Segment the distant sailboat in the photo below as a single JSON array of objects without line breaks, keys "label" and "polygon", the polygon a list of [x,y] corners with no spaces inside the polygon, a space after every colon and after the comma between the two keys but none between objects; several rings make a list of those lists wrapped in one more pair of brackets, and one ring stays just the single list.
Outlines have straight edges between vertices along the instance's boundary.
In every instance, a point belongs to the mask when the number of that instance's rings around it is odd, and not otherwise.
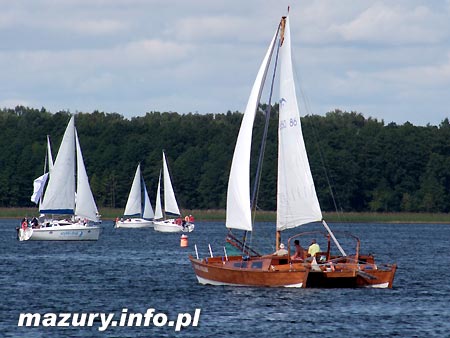
[{"label": "distant sailboat", "polygon": [[[43,216],[30,227],[22,226],[19,230],[19,240],[57,240],[61,241],[78,240],[98,240],[100,232],[100,226],[89,224],[99,222],[98,210],[90,188],[77,133],[75,127],[74,116],[72,116],[65,131],[54,165],[50,168],[48,184],[40,206],[40,212]],[[51,163],[51,154],[48,161]],[[75,167],[77,170],[75,176]]]},{"label": "distant sailboat", "polygon": [[[154,230],[161,232],[190,232],[194,230],[195,225],[189,218],[186,220],[182,220],[178,205],[173,188],[165,154],[163,151],[163,173],[164,195],[164,214],[162,208],[160,196],[161,184],[161,173],[159,177],[156,200],[154,223]],[[167,218],[168,215],[176,216],[176,218]]]},{"label": "distant sailboat", "polygon": [[[116,221],[115,228],[138,228],[153,227],[153,223],[154,213],[150,201],[145,183],[142,176],[140,164],[138,164],[132,185],[124,212],[124,218]],[[144,195],[144,205],[142,205],[142,192]]]}]

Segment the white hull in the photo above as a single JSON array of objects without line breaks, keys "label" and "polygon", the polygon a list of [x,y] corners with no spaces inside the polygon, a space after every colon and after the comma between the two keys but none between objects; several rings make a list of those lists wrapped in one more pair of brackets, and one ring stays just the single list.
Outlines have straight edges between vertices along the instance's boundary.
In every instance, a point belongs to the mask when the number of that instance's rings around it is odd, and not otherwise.
[{"label": "white hull", "polygon": [[154,222],[153,221],[140,218],[132,218],[134,219],[129,219],[122,221],[116,221],[115,226],[115,228],[150,228],[154,226]]},{"label": "white hull", "polygon": [[20,227],[18,236],[20,241],[32,240],[51,241],[93,241],[98,240],[100,232],[100,226],[88,226],[81,224],[71,224],[69,225],[53,225],[41,228],[28,228],[24,230]]},{"label": "white hull", "polygon": [[175,223],[175,220],[171,219],[163,221],[154,221],[154,230],[160,232],[172,233],[181,232],[192,232],[194,229],[195,225],[191,223],[187,223],[184,227]]}]

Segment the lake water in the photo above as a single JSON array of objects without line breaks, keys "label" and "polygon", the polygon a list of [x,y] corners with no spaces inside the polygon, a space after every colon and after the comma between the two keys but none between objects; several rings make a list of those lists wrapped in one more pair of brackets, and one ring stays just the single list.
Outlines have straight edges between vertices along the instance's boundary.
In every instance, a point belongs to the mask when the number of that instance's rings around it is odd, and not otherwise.
[{"label": "lake water", "polygon": [[[284,337],[450,337],[450,224],[330,224],[333,230],[350,231],[361,238],[362,253],[374,253],[378,263],[398,263],[393,289],[303,289],[203,286],[198,284],[188,259],[188,254],[195,255],[194,243],[202,257],[209,253],[208,246],[209,242],[214,253],[220,256],[226,232],[223,223],[197,222],[195,231],[189,234],[189,248],[180,248],[180,234],[162,234],[149,229],[113,229],[113,222],[105,222],[98,242],[20,242],[16,240],[15,228],[20,220],[0,220],[0,337]],[[43,316],[50,313],[115,313],[115,320],[123,313],[146,313],[147,309],[155,309],[155,313],[163,313],[170,319],[177,319],[179,314],[193,321],[196,308],[201,310],[197,326],[189,326],[176,333],[174,326],[115,326],[100,332],[101,323],[99,319],[94,320],[92,327],[17,327],[20,313],[38,313]],[[273,249],[273,223],[260,223],[254,234],[254,244],[266,253]],[[308,225],[305,229],[320,229],[320,225]]]}]

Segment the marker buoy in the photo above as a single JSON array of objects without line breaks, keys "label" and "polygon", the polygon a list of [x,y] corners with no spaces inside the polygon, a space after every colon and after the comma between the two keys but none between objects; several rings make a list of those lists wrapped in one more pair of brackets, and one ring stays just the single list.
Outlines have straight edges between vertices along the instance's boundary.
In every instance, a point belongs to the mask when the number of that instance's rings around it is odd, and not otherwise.
[{"label": "marker buoy", "polygon": [[181,236],[180,243],[180,247],[187,247],[188,245],[188,236],[184,234]]}]

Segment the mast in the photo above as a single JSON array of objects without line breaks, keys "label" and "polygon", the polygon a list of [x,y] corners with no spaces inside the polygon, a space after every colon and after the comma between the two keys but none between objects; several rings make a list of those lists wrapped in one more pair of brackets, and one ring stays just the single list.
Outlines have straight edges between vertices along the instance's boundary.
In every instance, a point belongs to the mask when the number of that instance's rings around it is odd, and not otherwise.
[{"label": "mast", "polygon": [[[280,22],[280,37],[279,44],[277,52],[277,59],[276,59],[278,62],[278,55],[280,47],[283,45],[284,39],[285,30],[286,24],[286,16],[283,16]],[[281,231],[277,229],[276,232],[276,238],[275,236],[276,244],[276,251],[277,249],[278,251],[281,240]],[[289,11],[289,6],[288,8],[288,13]],[[273,87],[273,83],[272,81],[272,85]]]}]

